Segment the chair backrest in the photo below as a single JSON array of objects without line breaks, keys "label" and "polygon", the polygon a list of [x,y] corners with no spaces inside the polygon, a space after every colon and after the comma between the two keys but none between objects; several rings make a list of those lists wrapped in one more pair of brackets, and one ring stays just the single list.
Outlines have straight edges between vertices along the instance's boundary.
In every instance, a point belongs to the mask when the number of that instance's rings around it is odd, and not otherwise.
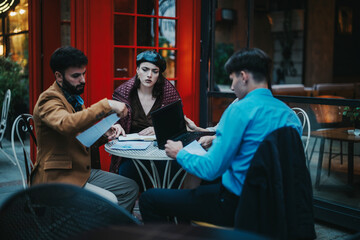
[{"label": "chair backrest", "polygon": [[0,230],[2,239],[45,239],[49,240],[54,239],[77,239],[76,236],[90,230],[107,227],[111,225],[130,224],[141,224],[131,214],[121,207],[83,188],[67,184],[41,184],[27,188],[16,193],[5,201],[0,210]]},{"label": "chair backrest", "polygon": [[274,95],[282,95],[301,96],[308,96],[309,94],[307,90],[306,92],[304,85],[302,84],[282,84],[276,85],[277,84],[270,86],[272,87],[272,91]]},{"label": "chair backrest", "polygon": [[317,83],[319,84],[315,84],[313,88],[314,88],[313,95],[316,97],[324,95],[338,96],[344,98],[353,99],[355,96],[355,84],[353,83]]},{"label": "chair backrest", "polygon": [[291,127],[284,127],[274,131],[267,136],[259,146],[253,158],[244,183],[243,188],[235,214],[235,228],[249,231],[264,235],[273,239],[315,239],[315,235],[312,197],[312,186],[309,172],[306,166],[305,156],[301,140],[297,131]]},{"label": "chair backrest", "polygon": [[302,124],[303,132],[304,136],[305,134],[304,149],[305,155],[307,155],[307,149],[309,144],[311,131],[311,126],[309,118],[306,112],[306,111],[301,108],[297,107],[293,107],[292,109],[296,114],[299,118]]},{"label": "chair backrest", "polygon": [[[11,142],[13,154],[22,178],[23,186],[25,188],[27,187],[27,183],[29,179],[31,170],[33,167],[33,163],[31,160],[29,150],[25,145],[24,141],[28,133],[36,146],[36,139],[34,134],[33,119],[32,114],[20,114],[15,120],[12,127],[11,136]],[[20,165],[20,161],[21,157],[17,147],[15,141],[19,141],[21,148],[23,156],[26,174],[24,175],[22,168],[22,165]]]},{"label": "chair backrest", "polygon": [[4,97],[2,109],[0,121],[0,144],[4,136],[6,128],[8,115],[10,105],[11,97],[11,92],[9,88],[6,92]]}]

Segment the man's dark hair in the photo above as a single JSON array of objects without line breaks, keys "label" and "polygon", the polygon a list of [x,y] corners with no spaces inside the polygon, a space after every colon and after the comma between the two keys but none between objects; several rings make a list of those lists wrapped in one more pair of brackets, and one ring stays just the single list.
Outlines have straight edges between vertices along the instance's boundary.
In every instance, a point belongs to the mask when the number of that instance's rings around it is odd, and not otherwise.
[{"label": "man's dark hair", "polygon": [[258,83],[266,80],[270,89],[271,87],[270,76],[272,64],[272,61],[268,55],[263,51],[257,48],[244,48],[233,54],[227,61],[224,66],[225,70],[228,74],[234,73],[238,76],[241,71],[247,71],[253,74],[254,81]]},{"label": "man's dark hair", "polygon": [[88,64],[88,60],[84,53],[78,49],[74,48],[70,46],[64,46],[66,47],[61,47],[55,50],[51,57],[50,62],[50,66],[52,70],[54,73],[57,71],[64,75],[65,70],[69,68],[70,67],[80,67],[85,66]]}]

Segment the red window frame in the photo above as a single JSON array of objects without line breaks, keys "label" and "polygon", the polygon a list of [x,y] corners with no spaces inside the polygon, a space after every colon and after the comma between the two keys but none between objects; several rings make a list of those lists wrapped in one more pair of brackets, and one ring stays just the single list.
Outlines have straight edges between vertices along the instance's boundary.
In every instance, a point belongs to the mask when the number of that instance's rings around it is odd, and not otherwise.
[{"label": "red window frame", "polygon": [[[134,61],[132,66],[136,66],[136,57],[139,49],[144,50],[155,50],[158,52],[161,50],[169,50],[174,51],[178,54],[178,28],[176,28],[176,43],[175,47],[159,47],[159,19],[164,19],[175,20],[177,25],[179,19],[178,14],[178,5],[179,0],[176,1],[176,17],[159,16],[159,0],[154,1],[155,3],[154,9],[155,13],[154,15],[140,14],[137,13],[137,0],[134,0],[134,13],[123,12],[119,12],[115,11],[114,3],[113,6],[113,22],[115,22],[115,15],[124,16],[130,16],[134,17],[133,45],[116,45],[115,42],[113,46],[114,52],[116,48],[133,49],[134,56],[132,56]],[[151,18],[155,20],[154,42],[154,46],[141,46],[137,45],[137,25],[138,17],[142,17]],[[122,83],[127,80],[131,79],[134,76],[126,77],[114,77],[114,88]],[[175,87],[178,79],[177,74],[177,58],[176,56],[175,65],[175,77],[167,78],[169,80],[175,82]],[[112,65],[115,67],[115,64]]]}]

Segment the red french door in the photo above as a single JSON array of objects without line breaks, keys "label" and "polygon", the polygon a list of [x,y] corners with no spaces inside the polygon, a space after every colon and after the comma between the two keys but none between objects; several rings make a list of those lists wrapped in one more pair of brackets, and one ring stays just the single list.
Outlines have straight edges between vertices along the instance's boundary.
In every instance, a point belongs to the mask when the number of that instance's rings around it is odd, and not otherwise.
[{"label": "red french door", "polygon": [[167,69],[163,75],[174,84],[180,93],[184,103],[184,110],[187,115],[197,121],[198,117],[199,66],[200,40],[200,5],[201,1],[193,0],[114,0],[113,12],[114,34],[113,48],[114,54],[114,88],[135,75],[136,65],[136,55],[143,51],[153,49],[157,51],[166,59],[167,65]]},{"label": "red french door", "polygon": [[[184,105],[184,113],[197,123],[199,116],[199,88],[200,38],[200,26],[201,0],[71,0],[71,16],[69,21],[61,21],[60,10],[60,0],[29,0],[31,12],[29,23],[30,40],[29,44],[31,65],[30,82],[30,108],[33,108],[40,93],[46,89],[54,80],[49,65],[49,59],[53,51],[61,45],[61,25],[65,23],[71,25],[71,45],[80,49],[89,57],[89,63],[87,69],[87,84],[84,95],[85,104],[88,106],[104,98],[111,98],[115,88],[122,83],[135,75],[136,65],[136,55],[142,51],[155,48],[167,61],[167,69],[164,74],[177,88],[182,98]],[[110,157],[102,149],[101,156],[103,170],[109,170]]]}]

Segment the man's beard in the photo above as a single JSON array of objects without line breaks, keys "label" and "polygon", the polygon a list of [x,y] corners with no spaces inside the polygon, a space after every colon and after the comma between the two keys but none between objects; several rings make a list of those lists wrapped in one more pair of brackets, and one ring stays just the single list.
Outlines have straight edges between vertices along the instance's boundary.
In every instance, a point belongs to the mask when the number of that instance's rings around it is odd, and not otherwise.
[{"label": "man's beard", "polygon": [[64,77],[63,81],[62,88],[68,92],[72,95],[78,95],[83,94],[85,85],[85,83],[81,83],[75,86],[74,86]]}]

